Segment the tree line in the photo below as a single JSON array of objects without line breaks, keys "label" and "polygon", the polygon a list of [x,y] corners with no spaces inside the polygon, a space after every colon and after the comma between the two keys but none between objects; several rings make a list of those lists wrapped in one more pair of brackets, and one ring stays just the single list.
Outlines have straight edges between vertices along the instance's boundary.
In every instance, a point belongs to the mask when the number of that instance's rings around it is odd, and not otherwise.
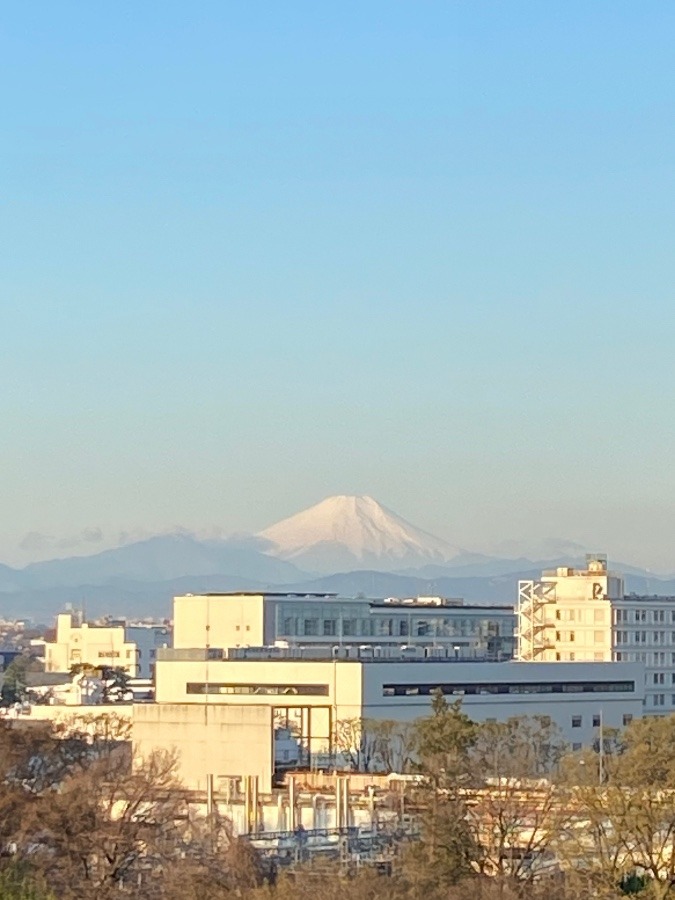
[{"label": "tree line", "polygon": [[19,721],[0,722],[0,899],[41,900],[127,897],[208,900],[236,897],[246,900],[305,900],[349,898],[356,900],[525,900],[614,900],[631,895],[650,900],[675,897],[675,716],[636,720],[621,733],[607,731],[585,752],[569,753],[556,726],[543,716],[475,724],[458,703],[450,703],[438,692],[430,715],[409,726],[363,722],[342,723],[344,743],[355,753],[354,764],[406,769],[415,775],[405,802],[419,820],[420,840],[402,843],[386,878],[366,868],[317,868],[311,865],[272,878],[248,842],[235,837],[228,821],[214,813],[207,819],[196,814],[175,776],[175,757],[158,752],[132,767],[126,735],[108,723],[64,731]]}]

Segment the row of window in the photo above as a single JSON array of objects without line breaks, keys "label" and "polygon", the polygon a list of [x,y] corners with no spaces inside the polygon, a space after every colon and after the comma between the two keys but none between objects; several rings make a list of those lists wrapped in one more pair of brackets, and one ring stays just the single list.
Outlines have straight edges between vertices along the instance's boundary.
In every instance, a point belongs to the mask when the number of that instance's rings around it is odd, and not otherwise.
[{"label": "row of window", "polygon": [[186,683],[186,693],[192,695],[230,694],[247,695],[293,695],[316,696],[327,696],[329,692],[329,686],[325,684],[269,684],[265,685],[232,683]]},{"label": "row of window", "polygon": [[497,621],[480,619],[414,618],[409,615],[389,618],[377,617],[367,619],[345,618],[340,619],[311,617],[306,618],[286,617],[282,620],[281,634],[286,637],[304,636],[345,637],[409,637],[414,636],[447,637],[451,638],[475,636],[482,637],[496,636],[500,634],[501,625]]},{"label": "row of window", "polygon": [[647,665],[662,666],[675,666],[675,652],[656,651],[651,653],[645,652],[637,652],[617,651],[615,654],[615,661],[634,662],[641,662]]},{"label": "row of window", "polygon": [[[568,652],[560,651],[555,654],[556,661],[575,661],[576,657],[575,652]],[[593,661],[605,661],[605,653],[602,651],[595,651],[593,654]],[[588,654],[582,652],[580,659],[582,661],[589,661]]]},{"label": "row of window", "polygon": [[[575,642],[576,636],[575,631],[556,631],[556,643],[565,642]],[[593,633],[593,643],[604,643],[607,639],[607,633],[602,630],[595,630]]]},{"label": "row of window", "polygon": [[645,610],[619,609],[615,611],[615,622],[620,624],[645,623],[665,624],[667,622],[675,624],[675,609],[669,610]]},{"label": "row of window", "polygon": [[[570,622],[587,622],[589,618],[590,610],[566,609],[562,609],[557,609],[555,613],[555,617],[557,621]],[[606,621],[605,614],[605,610],[601,609],[593,609],[593,622],[596,624],[604,624]]]},{"label": "row of window", "polygon": [[[583,715],[574,715],[571,720],[572,728],[580,728],[583,724]],[[597,728],[601,727],[602,721],[600,714],[592,714],[592,727]],[[625,726],[629,725],[633,718],[632,714],[626,713],[623,716],[623,725]]]},{"label": "row of window", "polygon": [[[656,693],[654,694],[647,694],[646,699],[647,705],[658,707],[663,707],[667,705],[666,702],[668,698],[668,695],[664,693]],[[675,707],[675,693],[670,694],[670,706]]]},{"label": "row of window", "polygon": [[615,640],[616,644],[634,643],[639,643],[664,644],[671,643],[675,644],[675,631],[655,631],[651,632],[644,630],[632,632],[634,631],[619,630],[615,632]]},{"label": "row of window", "polygon": [[604,682],[566,682],[544,683],[511,683],[489,684],[472,683],[458,684],[383,684],[383,696],[428,696],[439,690],[445,695],[459,695],[544,694],[634,692],[636,684],[632,681],[608,681]]}]

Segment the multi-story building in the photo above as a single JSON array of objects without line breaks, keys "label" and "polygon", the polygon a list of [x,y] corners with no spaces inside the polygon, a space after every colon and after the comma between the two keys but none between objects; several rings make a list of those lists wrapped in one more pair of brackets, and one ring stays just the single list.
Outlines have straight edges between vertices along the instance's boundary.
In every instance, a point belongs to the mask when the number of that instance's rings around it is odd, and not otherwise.
[{"label": "multi-story building", "polygon": [[129,626],[122,622],[99,625],[78,622],[71,612],[57,615],[55,641],[45,641],[45,672],[68,672],[76,665],[106,666],[123,668],[132,678],[152,678],[155,657],[158,649],[171,646],[171,629],[162,625],[135,625]]},{"label": "multi-story building", "polygon": [[481,606],[438,597],[374,600],[338,597],[334,594],[315,594],[227,592],[179,596],[174,599],[175,646],[188,648],[205,646],[224,647],[266,646],[281,642],[291,647],[369,645],[388,647],[414,646],[449,650],[456,658],[499,660],[512,658],[514,652],[515,614],[511,606]]},{"label": "multi-story building", "polygon": [[275,762],[276,730],[296,735],[305,766],[327,763],[342,725],[379,719],[409,723],[430,713],[433,694],[438,689],[451,700],[461,698],[463,710],[476,722],[531,715],[544,716],[559,727],[562,737],[574,751],[593,744],[603,727],[619,729],[642,715],[644,690],[642,666],[634,663],[568,664],[468,661],[423,659],[413,660],[400,657],[362,658],[360,648],[345,648],[343,657],[317,658],[317,650],[309,647],[295,650],[276,648],[204,649],[164,649],[158,654],[155,704],[141,704],[134,709],[134,737],[137,752],[144,754],[155,748],[174,748],[180,752],[179,775],[188,786],[204,789],[206,776],[259,775],[263,786],[270,786]]},{"label": "multi-story building", "polygon": [[606,558],[600,554],[587,557],[586,569],[562,568],[543,572],[539,581],[522,581],[519,585],[517,656],[522,661],[609,661],[642,663],[645,669],[645,710],[649,713],[675,712],[675,597],[626,595],[622,575],[608,571]]}]

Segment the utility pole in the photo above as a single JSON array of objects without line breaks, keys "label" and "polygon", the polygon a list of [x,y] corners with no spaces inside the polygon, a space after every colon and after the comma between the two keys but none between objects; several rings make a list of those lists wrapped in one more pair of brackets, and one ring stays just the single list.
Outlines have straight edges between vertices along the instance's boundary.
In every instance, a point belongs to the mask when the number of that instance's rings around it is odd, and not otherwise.
[{"label": "utility pole", "polygon": [[603,717],[602,709],[600,709],[599,718],[599,783],[601,786],[604,782],[604,740]]}]

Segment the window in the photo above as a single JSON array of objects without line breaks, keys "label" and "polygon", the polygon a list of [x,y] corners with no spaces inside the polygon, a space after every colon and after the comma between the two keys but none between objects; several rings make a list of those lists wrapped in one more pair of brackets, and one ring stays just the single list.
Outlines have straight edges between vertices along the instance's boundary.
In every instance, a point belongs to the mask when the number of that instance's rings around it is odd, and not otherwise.
[{"label": "window", "polygon": [[581,727],[582,723],[582,716],[573,716],[572,719],[572,726],[573,728],[577,728]]},{"label": "window", "polygon": [[623,713],[623,726],[627,726],[631,723],[633,718],[632,714],[625,713],[624,715]]},{"label": "window", "polygon": [[247,632],[250,631],[250,625],[246,625],[246,630]]},{"label": "window", "polygon": [[329,692],[328,685],[312,684],[268,684],[264,685],[227,683],[186,683],[186,693],[190,695],[221,694],[258,695],[293,695],[316,696],[327,696]]},{"label": "window", "polygon": [[605,611],[602,609],[594,609],[594,621],[596,624],[600,623],[604,623],[605,619]]},{"label": "window", "polygon": [[662,672],[658,673],[653,673],[653,684],[657,685],[661,685],[665,683],[665,674]]},{"label": "window", "polygon": [[407,696],[409,688],[415,688],[418,695],[431,696],[438,689],[445,695],[472,695],[495,694],[501,695],[593,693],[633,693],[635,689],[635,681],[564,682],[461,683],[427,683],[383,684],[383,696]]},{"label": "window", "polygon": [[603,652],[599,651],[601,652],[595,652],[594,655],[594,661],[602,661],[604,660],[604,656]]},{"label": "window", "polygon": [[597,643],[601,643],[604,641],[605,637],[605,632],[601,631],[594,631],[594,642]]},{"label": "window", "polygon": [[654,613],[654,621],[658,623],[665,623],[665,610],[655,610]]},{"label": "window", "polygon": [[345,636],[356,636],[356,619],[344,619],[342,623],[342,634]]},{"label": "window", "polygon": [[304,620],[304,636],[313,636],[318,635],[318,618],[309,618]]},{"label": "window", "polygon": [[592,724],[594,728],[599,728],[601,725],[601,715],[599,714],[594,714],[592,718]]},{"label": "window", "polygon": [[409,626],[407,620],[400,620],[399,625],[399,636],[408,636],[409,632]]},{"label": "window", "polygon": [[572,744],[572,748],[573,752],[577,752],[581,750],[582,748],[582,743],[580,742],[573,742]]},{"label": "window", "polygon": [[337,624],[336,620],[332,619],[327,619],[323,621],[323,634],[326,636],[333,636],[337,634]]},{"label": "window", "polygon": [[652,700],[652,705],[656,707],[665,706],[665,694],[654,694]]}]

